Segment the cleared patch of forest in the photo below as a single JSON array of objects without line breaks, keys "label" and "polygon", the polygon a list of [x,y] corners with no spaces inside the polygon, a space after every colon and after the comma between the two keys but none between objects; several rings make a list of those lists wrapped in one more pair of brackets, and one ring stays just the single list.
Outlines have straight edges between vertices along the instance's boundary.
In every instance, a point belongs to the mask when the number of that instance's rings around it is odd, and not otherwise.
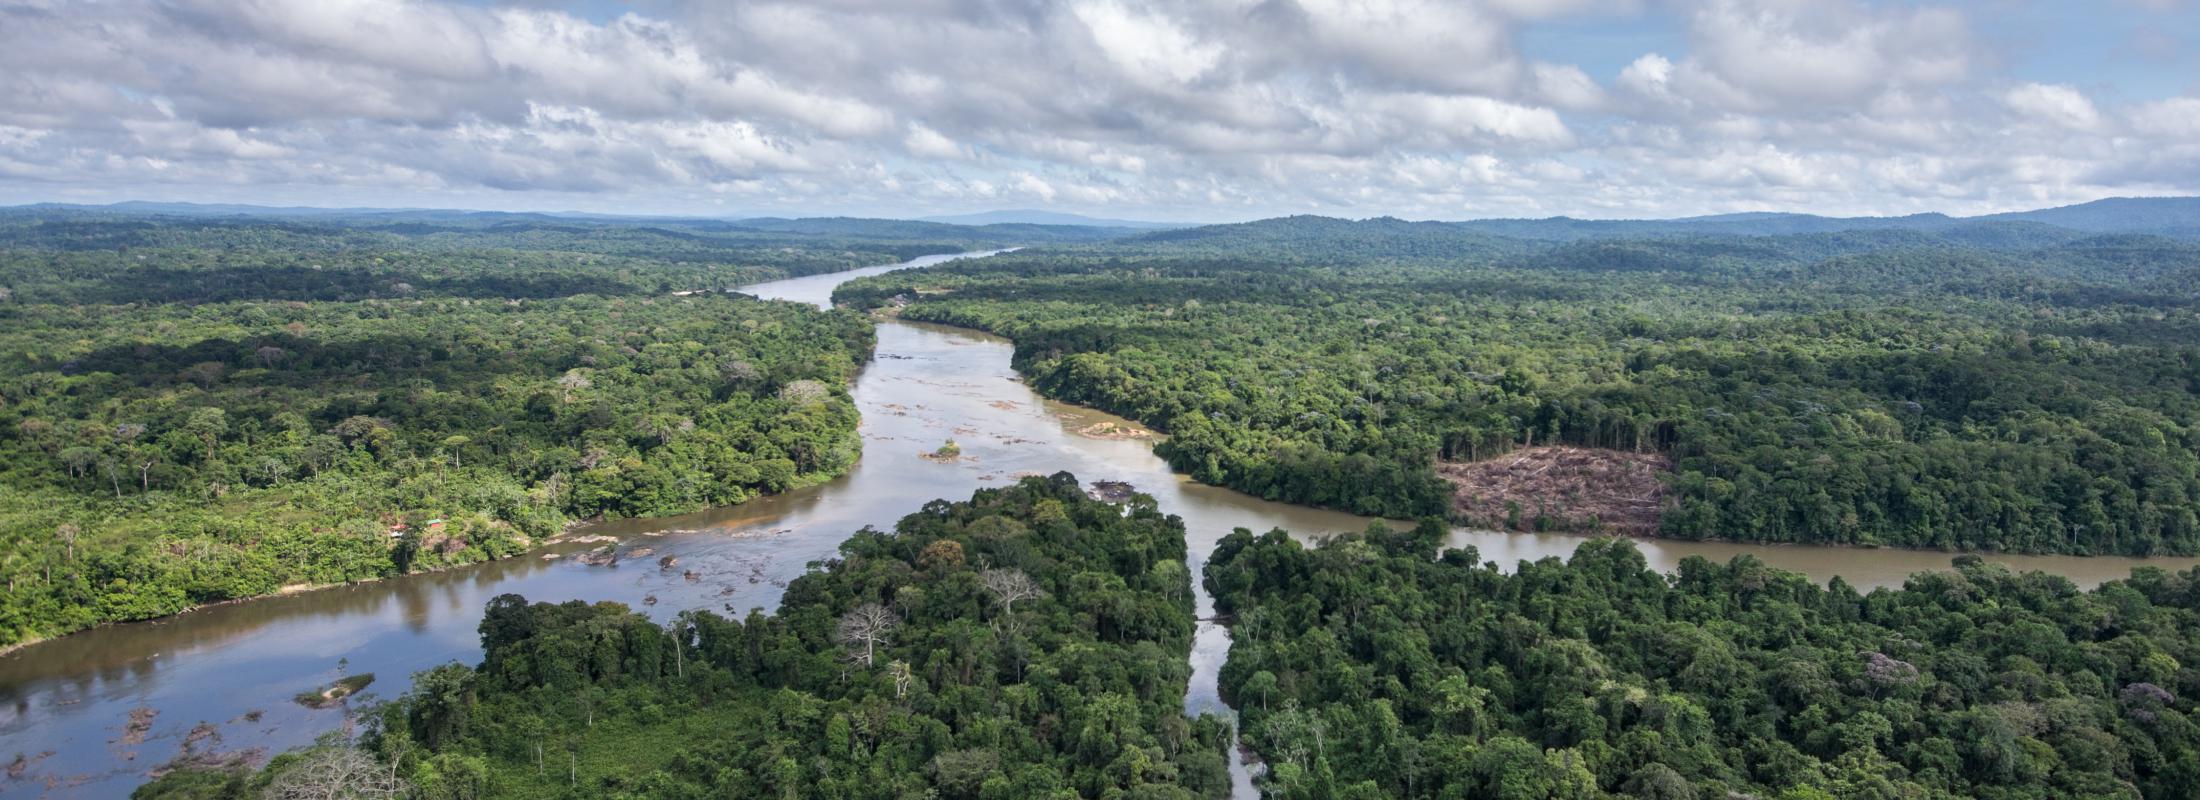
[{"label": "cleared patch of forest", "polygon": [[2200,572],[2143,568],[2088,592],[2046,572],[2017,573],[1969,555],[1953,559],[1953,569],[1915,575],[1901,588],[1860,593],[1837,578],[1822,586],[1744,555],[1722,564],[1691,557],[1663,575],[1627,539],[1588,540],[1569,557],[1494,566],[1472,548],[1443,550],[1440,525],[1405,534],[1378,529],[1305,545],[1284,535],[1238,532],[1222,540],[1204,573],[1219,610],[1237,619],[1219,685],[1241,712],[1244,734],[1270,767],[1263,795],[1280,800],[1415,798],[1924,798],[2118,798],[2178,800],[2200,796],[2200,670]]},{"label": "cleared patch of forest", "polygon": [[1666,491],[1663,477],[1672,470],[1671,460],[1661,453],[1564,446],[1540,446],[1474,462],[1449,462],[1438,465],[1437,473],[1455,486],[1452,515],[1462,522],[1517,531],[1578,531],[1654,536]]},{"label": "cleared patch of forest", "polygon": [[1015,365],[1042,394],[1133,418],[1168,436],[1155,452],[1195,479],[1260,496],[1397,519],[1453,512],[1455,488],[1431,467],[1537,444],[1660,452],[1672,461],[1672,479],[1654,520],[1657,535],[1689,539],[2128,555],[2200,552],[2200,318],[2200,244],[2154,237],[1861,230],[1774,236],[1667,237],[1539,244],[1426,225],[1289,218],[1081,248],[1034,249],[911,275],[891,274],[847,283],[837,297],[861,307],[908,299],[903,317],[986,329],[1016,341]]}]

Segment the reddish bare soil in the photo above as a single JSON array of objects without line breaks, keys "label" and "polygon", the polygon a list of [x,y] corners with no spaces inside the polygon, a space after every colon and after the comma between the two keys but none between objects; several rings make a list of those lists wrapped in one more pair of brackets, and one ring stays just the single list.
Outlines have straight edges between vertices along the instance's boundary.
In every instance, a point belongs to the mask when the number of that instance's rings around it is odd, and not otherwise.
[{"label": "reddish bare soil", "polygon": [[1671,469],[1671,461],[1662,454],[1559,446],[1526,448],[1495,458],[1469,463],[1439,463],[1437,472],[1455,485],[1454,511],[1464,521],[1500,529],[1584,531],[1632,535],[1655,534],[1666,488],[1659,477]]}]

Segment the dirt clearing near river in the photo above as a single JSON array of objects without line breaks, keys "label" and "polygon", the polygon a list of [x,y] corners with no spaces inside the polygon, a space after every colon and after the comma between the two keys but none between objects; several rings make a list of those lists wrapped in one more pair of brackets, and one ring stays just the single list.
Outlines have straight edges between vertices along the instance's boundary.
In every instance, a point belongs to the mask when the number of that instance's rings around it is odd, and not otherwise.
[{"label": "dirt clearing near river", "polygon": [[1662,454],[1559,446],[1526,448],[1495,458],[1469,463],[1439,463],[1437,472],[1455,485],[1453,510],[1464,522],[1520,531],[1572,531],[1640,535],[1655,534],[1666,488],[1660,477],[1671,470],[1671,461]]}]

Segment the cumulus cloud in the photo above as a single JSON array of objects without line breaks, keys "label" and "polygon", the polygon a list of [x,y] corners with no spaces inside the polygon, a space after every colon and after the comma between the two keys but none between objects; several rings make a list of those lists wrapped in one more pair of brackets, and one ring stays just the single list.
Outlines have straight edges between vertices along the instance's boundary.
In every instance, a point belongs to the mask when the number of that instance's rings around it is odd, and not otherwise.
[{"label": "cumulus cloud", "polygon": [[1950,84],[1965,79],[1971,62],[1966,23],[1956,10],[1937,8],[1880,10],[1839,0],[1720,0],[1704,4],[1691,22],[1700,51],[1694,65],[1704,72],[1703,78],[1737,89],[1742,103],[1757,106],[1792,104],[1852,104],[1890,90]]},{"label": "cumulus cloud", "polygon": [[2091,100],[2071,86],[2025,83],[2009,90],[2003,96],[2003,101],[2014,111],[2027,120],[2083,131],[2097,130],[2103,122]]},{"label": "cumulus cloud", "polygon": [[1179,84],[1193,81],[1211,70],[1221,60],[1222,46],[1197,40],[1172,21],[1153,11],[1133,10],[1114,0],[1089,0],[1076,3],[1072,8],[1078,20],[1083,23],[1104,53],[1133,79],[1154,84]]},{"label": "cumulus cloud", "polygon": [[955,159],[964,158],[968,155],[956,142],[937,131],[918,122],[911,122],[908,126],[908,133],[904,140],[905,147],[911,155],[923,158],[938,159]]},{"label": "cumulus cloud", "polygon": [[2134,113],[2134,122],[2142,131],[2167,137],[2200,138],[2200,97],[2179,97],[2142,105]]},{"label": "cumulus cloud", "polygon": [[[908,215],[1020,204],[1212,220],[1301,211],[1456,218],[1492,214],[1662,215],[1776,207],[1843,213],[1982,210],[2127,192],[2192,190],[2175,182],[2200,173],[2200,98],[2120,96],[2078,76],[2039,82],[2011,78],[1958,4],[1885,4],[1856,0],[1182,0],[655,1],[613,8],[561,3],[408,0],[0,0],[0,199],[319,198],[325,202],[711,212],[715,209]],[[1679,36],[1619,55],[1550,47],[1570,27],[1611,19],[1673,29]]]}]

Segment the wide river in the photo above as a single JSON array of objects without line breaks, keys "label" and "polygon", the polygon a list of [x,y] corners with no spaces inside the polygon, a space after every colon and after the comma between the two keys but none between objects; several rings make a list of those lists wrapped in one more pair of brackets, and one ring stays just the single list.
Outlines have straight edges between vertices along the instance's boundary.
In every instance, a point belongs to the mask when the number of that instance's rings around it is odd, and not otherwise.
[{"label": "wide river", "polygon": [[[1093,438],[1080,433],[1100,422],[1132,425],[1120,418],[1039,398],[1011,371],[1009,341],[969,330],[890,320],[879,323],[877,355],[852,389],[862,415],[863,457],[848,476],[806,490],[685,516],[604,523],[582,532],[619,537],[623,551],[646,546],[706,575],[696,583],[655,567],[654,556],[606,567],[541,556],[587,548],[573,544],[467,568],[223,605],[160,620],[104,627],[21,649],[0,658],[0,762],[19,758],[0,782],[0,797],[120,797],[197,737],[200,751],[295,747],[345,723],[343,709],[309,710],[289,698],[336,678],[339,668],[378,676],[369,691],[382,697],[403,692],[413,672],[450,661],[479,661],[476,624],[487,600],[508,592],[542,600],[618,600],[665,620],[685,609],[774,608],[785,583],[865,524],[885,527],[933,498],[967,498],[975,489],[1012,482],[1018,474],[1071,471],[1084,481],[1127,480],[1186,522],[1195,577],[1218,539],[1238,527],[1315,536],[1364,528],[1369,519],[1269,501],[1184,480],[1151,453],[1151,441]],[[1837,575],[1862,588],[1897,585],[1911,572],[1947,567],[1949,553],[1644,541],[1638,544],[1652,565],[1667,570],[1689,555],[1723,561],[1742,552],[1822,581]],[[1571,553],[1580,537],[1455,530],[1451,540],[1503,565]],[[2018,568],[2049,570],[2088,586],[2125,575],[2140,562],[2183,570],[2200,560],[1991,556]],[[1224,711],[1214,679],[1229,646],[1228,630],[1205,620],[1199,626],[1187,712]],[[938,255],[896,265],[753,285],[743,290],[766,298],[825,305],[833,288],[853,277],[937,264],[955,257]],[[967,457],[949,465],[920,458],[952,437]],[[1239,797],[1254,796],[1246,770],[1238,768]],[[1199,590],[1200,617],[1211,617],[1211,600]],[[132,715],[151,724],[133,733]]]}]

